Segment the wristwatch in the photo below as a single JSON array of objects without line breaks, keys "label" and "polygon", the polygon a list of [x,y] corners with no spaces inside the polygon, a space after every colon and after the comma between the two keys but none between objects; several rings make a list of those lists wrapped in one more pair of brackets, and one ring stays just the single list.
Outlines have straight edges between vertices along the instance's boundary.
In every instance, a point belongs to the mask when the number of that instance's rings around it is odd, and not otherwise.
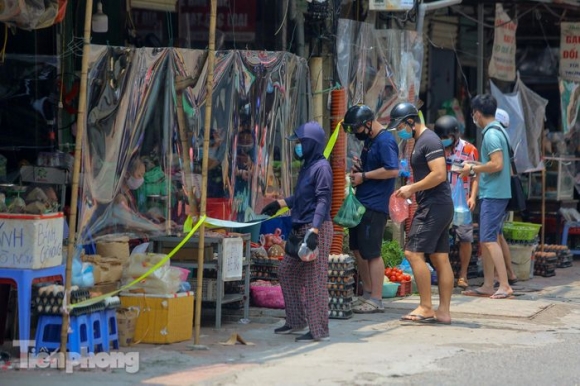
[{"label": "wristwatch", "polygon": [[474,166],[472,163],[469,168],[469,174],[471,175],[475,175]]},{"label": "wristwatch", "polygon": [[362,172],[362,181],[365,182],[367,180],[365,172]]}]

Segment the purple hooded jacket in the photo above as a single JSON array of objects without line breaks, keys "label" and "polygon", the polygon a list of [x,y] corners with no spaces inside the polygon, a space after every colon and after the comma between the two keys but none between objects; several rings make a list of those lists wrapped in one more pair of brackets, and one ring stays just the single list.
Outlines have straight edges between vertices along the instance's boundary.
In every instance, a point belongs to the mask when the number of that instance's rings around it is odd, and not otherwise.
[{"label": "purple hooded jacket", "polygon": [[326,143],[324,129],[316,122],[309,122],[302,125],[295,130],[295,134],[288,139],[298,139],[302,145],[304,159],[299,173],[295,190],[293,195],[284,199],[291,210],[292,224],[296,225],[312,223],[313,228],[320,228],[323,222],[330,220],[330,208],[333,182],[331,166],[324,157],[323,153]]}]

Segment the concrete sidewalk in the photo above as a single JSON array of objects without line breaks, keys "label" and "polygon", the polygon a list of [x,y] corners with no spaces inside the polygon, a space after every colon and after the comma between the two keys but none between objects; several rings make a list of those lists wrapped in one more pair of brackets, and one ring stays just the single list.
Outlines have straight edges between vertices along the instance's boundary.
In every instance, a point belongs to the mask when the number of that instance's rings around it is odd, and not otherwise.
[{"label": "concrete sidewalk", "polygon": [[[545,350],[566,349],[567,345],[580,342],[580,263],[577,259],[573,267],[557,270],[557,275],[550,278],[535,277],[531,280],[518,282],[514,287],[515,298],[502,300],[462,296],[457,288],[452,300],[453,324],[449,326],[435,325],[409,326],[399,323],[400,317],[416,307],[419,297],[396,298],[386,302],[386,312],[381,314],[354,315],[350,320],[330,320],[331,342],[303,344],[294,342],[294,336],[280,336],[273,334],[274,328],[283,325],[284,311],[252,308],[249,324],[226,322],[220,330],[213,329],[213,320],[210,315],[201,332],[201,342],[208,350],[193,350],[192,341],[166,345],[139,345],[122,350],[139,352],[139,372],[130,375],[122,369],[80,370],[68,375],[55,370],[0,371],[1,385],[39,385],[48,386],[82,382],[84,386],[101,385],[106,382],[116,385],[190,385],[194,384],[229,385],[264,384],[272,385],[357,384],[429,384],[464,385],[452,377],[453,371],[443,371],[441,365],[445,361],[443,369],[458,366],[466,366],[462,381],[477,373],[467,359],[474,355],[506,355],[511,364],[524,359],[523,366],[529,363],[524,353],[539,349],[538,357]],[[238,334],[253,345],[222,345],[232,334]],[[237,321],[242,317],[240,311],[231,311],[223,318]],[[540,378],[527,378],[525,373],[519,379],[535,385]],[[563,372],[580,372],[572,362]],[[434,373],[439,377],[437,382],[429,382]],[[482,279],[474,279],[471,284],[476,285]],[[567,384],[566,379],[552,384]],[[532,375],[533,368],[524,372]],[[558,358],[563,364],[567,359]]]}]

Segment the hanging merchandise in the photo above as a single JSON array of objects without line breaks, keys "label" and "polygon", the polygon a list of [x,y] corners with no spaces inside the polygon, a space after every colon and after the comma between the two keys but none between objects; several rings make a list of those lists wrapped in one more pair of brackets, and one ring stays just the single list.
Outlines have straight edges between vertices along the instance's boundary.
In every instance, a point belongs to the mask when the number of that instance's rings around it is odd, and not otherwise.
[{"label": "hanging merchandise", "polygon": [[335,223],[342,226],[346,228],[352,228],[358,225],[362,219],[363,216],[366,211],[366,209],[355,196],[354,192],[352,187],[349,187],[349,192],[336,216],[332,219]]},{"label": "hanging merchandise", "polygon": [[467,203],[466,197],[466,193],[462,179],[458,179],[453,190],[452,194],[452,198],[454,206],[454,210],[453,225],[457,226],[469,224],[472,222],[472,218],[470,210]]}]

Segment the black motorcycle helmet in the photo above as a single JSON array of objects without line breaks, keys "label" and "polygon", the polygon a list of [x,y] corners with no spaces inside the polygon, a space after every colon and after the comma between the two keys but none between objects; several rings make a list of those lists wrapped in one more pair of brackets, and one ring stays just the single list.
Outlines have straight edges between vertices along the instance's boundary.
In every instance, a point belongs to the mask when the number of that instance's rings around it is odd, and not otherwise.
[{"label": "black motorcycle helmet", "polygon": [[441,139],[446,138],[453,137],[455,143],[459,136],[459,125],[457,120],[455,117],[448,115],[444,115],[436,120],[434,127],[434,131]]},{"label": "black motorcycle helmet", "polygon": [[375,114],[368,106],[364,105],[354,105],[348,109],[343,119],[342,126],[346,133],[350,134],[355,133],[360,126],[366,125],[367,122],[372,122],[375,118]]},{"label": "black motorcycle helmet", "polygon": [[419,115],[418,110],[412,103],[406,102],[401,102],[394,106],[390,114],[391,120],[387,128],[388,130],[392,130],[396,128],[403,120],[412,119],[416,123],[419,119]]}]

